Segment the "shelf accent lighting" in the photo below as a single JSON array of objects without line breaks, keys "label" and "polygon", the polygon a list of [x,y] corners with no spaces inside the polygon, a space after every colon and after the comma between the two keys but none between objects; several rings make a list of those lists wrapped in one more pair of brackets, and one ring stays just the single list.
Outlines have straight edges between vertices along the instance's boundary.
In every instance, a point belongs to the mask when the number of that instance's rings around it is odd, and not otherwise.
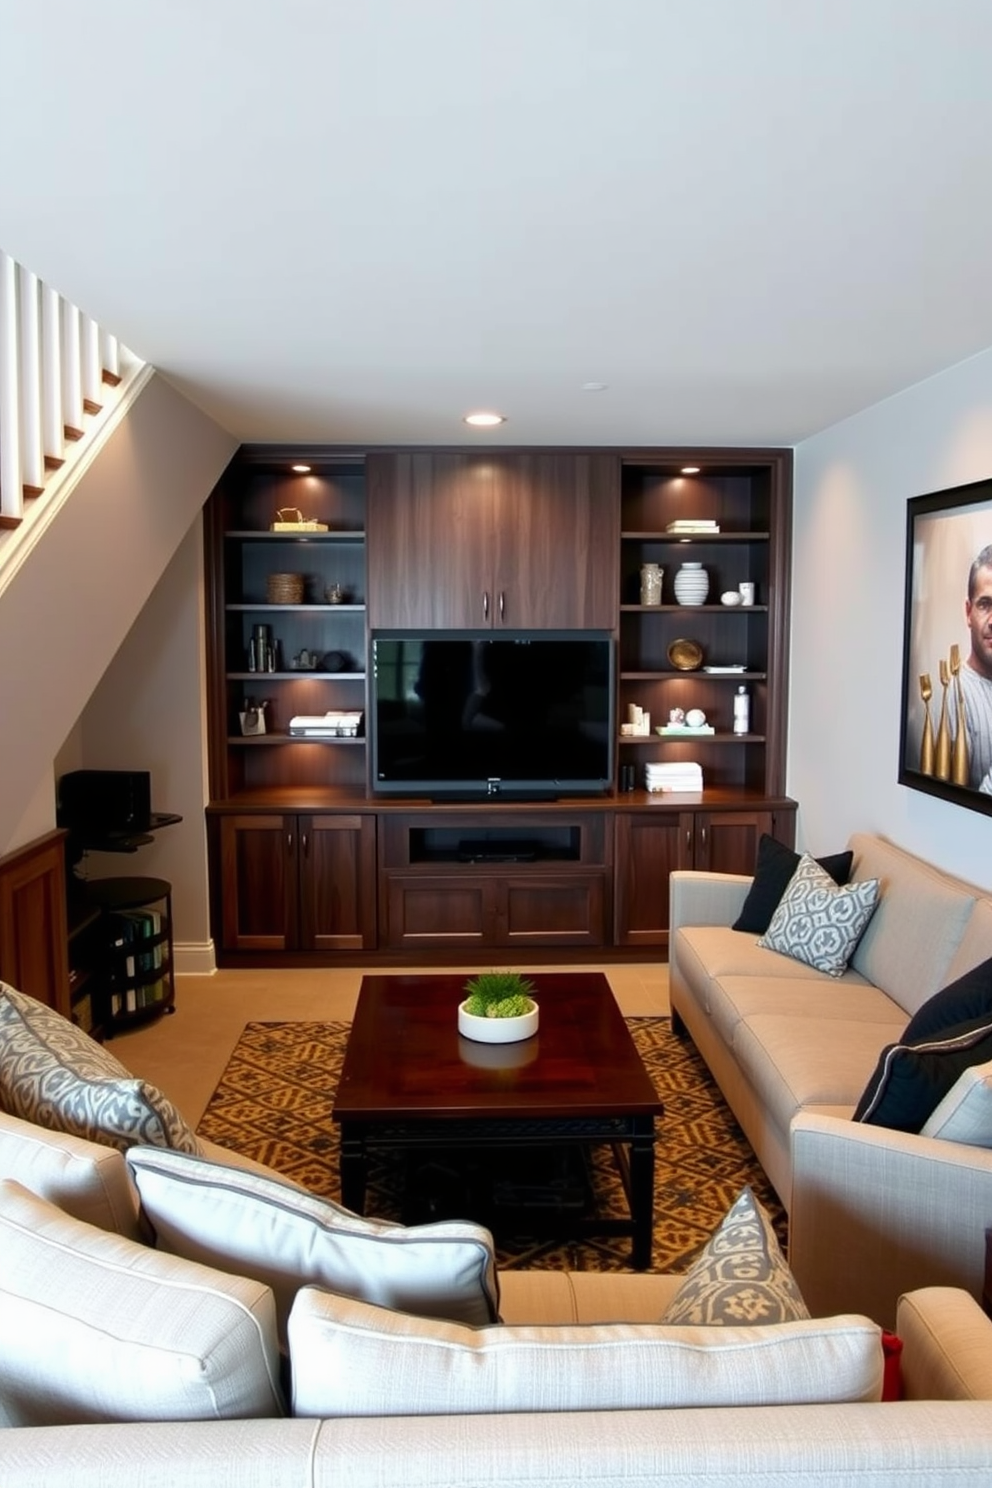
[{"label": "shelf accent lighting", "polygon": [[494,412],[478,411],[465,416],[463,421],[474,427],[496,427],[506,421],[505,416]]}]

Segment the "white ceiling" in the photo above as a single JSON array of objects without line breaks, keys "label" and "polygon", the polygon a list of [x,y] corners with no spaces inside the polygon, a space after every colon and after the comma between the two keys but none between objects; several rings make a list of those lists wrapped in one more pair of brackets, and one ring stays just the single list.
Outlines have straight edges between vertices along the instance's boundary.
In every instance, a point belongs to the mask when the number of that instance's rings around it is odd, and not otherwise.
[{"label": "white ceiling", "polygon": [[510,421],[487,444],[791,444],[992,344],[992,2],[985,0],[403,0],[0,0],[0,245],[97,318],[242,440],[449,444],[481,439],[460,422],[471,407],[496,406]]}]

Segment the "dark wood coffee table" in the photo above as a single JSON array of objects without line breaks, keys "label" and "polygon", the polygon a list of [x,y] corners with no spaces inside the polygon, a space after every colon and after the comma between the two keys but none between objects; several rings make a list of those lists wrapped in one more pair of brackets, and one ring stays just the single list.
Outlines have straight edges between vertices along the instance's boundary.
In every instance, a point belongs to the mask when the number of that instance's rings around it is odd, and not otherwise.
[{"label": "dark wood coffee table", "polygon": [[502,1046],[477,1043],[458,1034],[456,1009],[464,997],[465,975],[364,976],[332,1114],[340,1126],[342,1203],[363,1213],[369,1157],[374,1151],[432,1151],[612,1146],[627,1199],[630,1217],[584,1216],[573,1221],[569,1233],[632,1234],[631,1264],[639,1269],[650,1265],[652,1242],[655,1120],[664,1108],[644,1067],[604,974],[593,972],[531,974],[540,1008],[540,1027],[533,1039]]}]

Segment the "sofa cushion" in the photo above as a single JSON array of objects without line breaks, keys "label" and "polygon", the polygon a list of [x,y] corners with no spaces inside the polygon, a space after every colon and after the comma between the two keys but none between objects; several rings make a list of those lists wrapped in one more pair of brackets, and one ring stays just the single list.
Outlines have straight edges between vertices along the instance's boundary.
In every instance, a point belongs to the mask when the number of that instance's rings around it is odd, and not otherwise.
[{"label": "sofa cushion", "polygon": [[976,966],[992,957],[992,899],[979,899],[975,904],[965,926],[961,940],[951,959],[942,980],[944,984],[950,984]]},{"label": "sofa cushion", "polygon": [[530,1325],[472,1328],[409,1316],[306,1287],[298,1294],[289,1321],[294,1416],[429,1415],[639,1409],[880,1399],[883,1362],[879,1328],[865,1318],[853,1316],[795,1322],[758,1328],[669,1327],[656,1324]]},{"label": "sofa cushion", "polygon": [[759,945],[788,955],[833,977],[841,976],[876,906],[879,888],[878,879],[838,888],[829,874],[809,854],[804,854]]},{"label": "sofa cushion", "polygon": [[834,1021],[871,1023],[885,1030],[878,1045],[901,1038],[906,1014],[886,994],[846,972],[842,978],[829,980],[829,991],[825,992],[823,981],[808,973],[800,964],[793,962],[797,970],[796,977],[724,976],[711,983],[709,990],[709,1012],[714,1027],[727,1045],[731,1044],[735,1027],[740,1022],[759,1014],[781,1014],[801,1018],[813,1017]]},{"label": "sofa cushion", "polygon": [[770,1217],[746,1185],[708,1242],[690,1266],[683,1281],[659,1320],[665,1324],[745,1325],[782,1323],[810,1317],[780,1248]]},{"label": "sofa cushion", "polygon": [[964,1071],[930,1114],[921,1129],[921,1135],[979,1147],[992,1148],[992,1062],[968,1067]]},{"label": "sofa cushion", "polygon": [[40,1002],[0,982],[0,1106],[10,1114],[50,1129],[62,1131],[124,1150],[138,1143],[192,1152],[199,1151],[197,1139],[170,1101],[154,1086],[133,1077],[116,1058],[68,1020]]},{"label": "sofa cushion", "polygon": [[854,1112],[854,1120],[918,1134],[930,1115],[968,1067],[992,1061],[992,1017],[968,1022],[948,1031],[939,1038],[912,1045],[901,1042],[887,1046],[882,1052]]},{"label": "sofa cushion", "polygon": [[44,1425],[108,1421],[238,1419],[282,1414],[274,1301],[266,1287],[169,1256],[78,1221],[9,1179],[0,1181],[0,1315],[0,1418],[10,1425]]},{"label": "sofa cushion", "polygon": [[0,1173],[54,1204],[77,1219],[136,1240],[143,1238],[136,1197],[123,1155],[117,1149],[60,1132],[54,1132],[5,1113],[0,1113]]},{"label": "sofa cushion", "polygon": [[477,1325],[497,1321],[499,1296],[492,1237],[486,1228],[471,1222],[448,1221],[409,1227],[364,1217],[277,1180],[181,1154],[136,1147],[126,1157],[139,1194],[142,1213],[149,1224],[159,1249],[262,1281],[273,1289],[282,1337],[296,1291],[310,1282],[385,1307]]},{"label": "sofa cushion", "polygon": [[947,969],[975,904],[974,894],[925,862],[870,834],[856,834],[850,839],[855,855],[853,881],[877,878],[881,880],[880,902],[852,957],[852,966],[893,998],[910,1015],[947,981]]},{"label": "sofa cushion", "polygon": [[992,959],[988,959],[971,969],[928,999],[913,1015],[903,1032],[901,1042],[916,1043],[940,1036],[947,1030],[968,1021],[992,1016]]},{"label": "sofa cushion", "polygon": [[847,1117],[851,1115],[890,1032],[890,1026],[813,1017],[802,1018],[786,1015],[765,1014],[752,1016],[735,1026],[732,1051],[750,1086],[761,1093],[761,1103],[767,1119],[784,1136],[797,1109],[812,1107],[841,1107]]},{"label": "sofa cushion", "polygon": [[[762,834],[760,838],[753,881],[737,919],[731,928],[762,936],[768,928],[773,915],[800,861],[800,854],[787,847],[768,834]],[[826,870],[837,885],[845,885],[849,880],[854,853],[848,850],[837,854],[815,859]]]}]

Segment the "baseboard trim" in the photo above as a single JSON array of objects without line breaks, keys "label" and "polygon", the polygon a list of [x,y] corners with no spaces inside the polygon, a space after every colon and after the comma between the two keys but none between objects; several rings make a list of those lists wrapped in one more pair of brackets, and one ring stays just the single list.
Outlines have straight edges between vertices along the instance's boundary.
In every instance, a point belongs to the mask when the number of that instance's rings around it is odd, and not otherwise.
[{"label": "baseboard trim", "polygon": [[174,967],[177,975],[212,975],[217,971],[217,967],[214,943],[212,939],[201,943],[175,943],[174,948]]}]

